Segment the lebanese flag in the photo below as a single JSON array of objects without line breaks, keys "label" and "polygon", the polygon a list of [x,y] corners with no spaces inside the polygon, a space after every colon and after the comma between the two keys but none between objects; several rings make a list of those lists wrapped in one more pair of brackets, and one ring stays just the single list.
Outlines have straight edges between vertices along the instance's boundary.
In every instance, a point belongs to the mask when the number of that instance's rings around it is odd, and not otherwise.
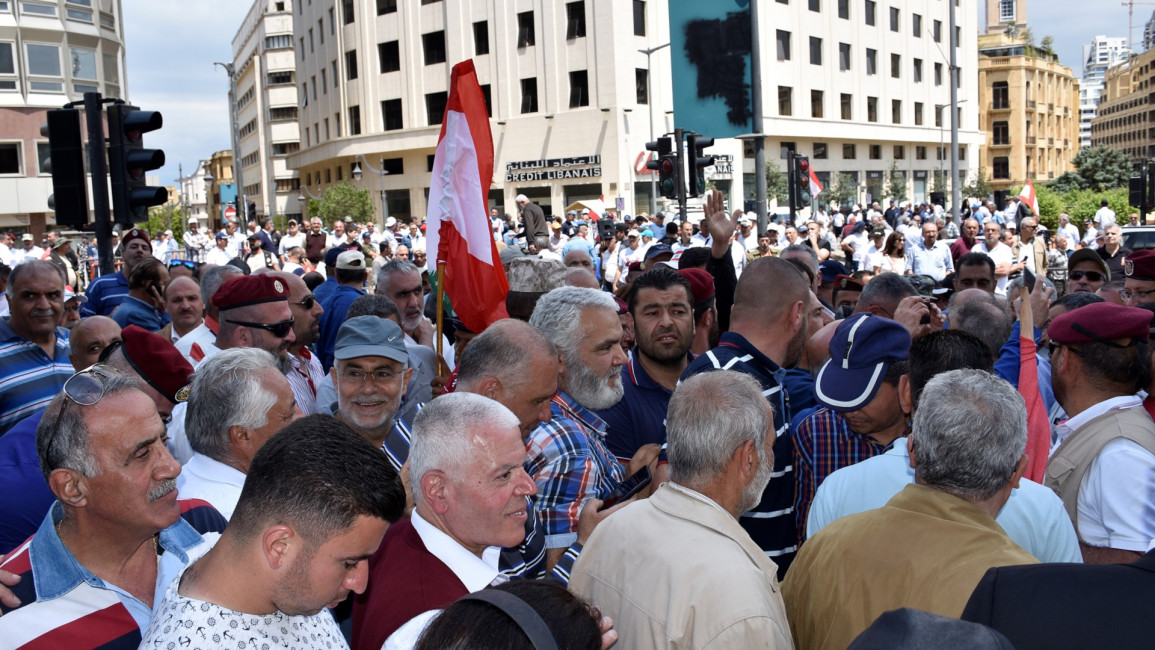
[{"label": "lebanese flag", "polygon": [[481,332],[492,322],[507,317],[505,299],[509,287],[490,227],[487,205],[487,193],[491,183],[493,167],[493,144],[485,101],[471,59],[453,66],[449,94],[434,160],[429,198],[427,237],[427,250],[437,252],[427,258],[430,274],[435,274],[439,265],[444,264],[445,288],[457,316],[472,331]]},{"label": "lebanese flag", "polygon": [[823,187],[821,186],[812,166],[809,166],[809,190],[811,197],[816,197],[819,193],[823,191]]},{"label": "lebanese flag", "polygon": [[1039,210],[1037,198],[1032,184],[1029,179],[1019,195],[1020,199],[1028,205],[1032,209],[1032,213],[1037,217],[1039,216]]},{"label": "lebanese flag", "polygon": [[[595,227],[596,222],[602,217],[597,213],[595,208],[589,208],[590,212],[591,220],[591,230]],[[599,200],[604,207],[604,194],[599,196]]]},{"label": "lebanese flag", "polygon": [[1023,286],[1022,293],[1020,332],[1020,363],[1018,389],[1025,402],[1027,410],[1027,443],[1025,452],[1028,456],[1028,462],[1023,477],[1039,483],[1043,483],[1051,442],[1051,433],[1049,415],[1039,390],[1037,351],[1033,335],[1034,330],[1032,309],[1027,289]]}]

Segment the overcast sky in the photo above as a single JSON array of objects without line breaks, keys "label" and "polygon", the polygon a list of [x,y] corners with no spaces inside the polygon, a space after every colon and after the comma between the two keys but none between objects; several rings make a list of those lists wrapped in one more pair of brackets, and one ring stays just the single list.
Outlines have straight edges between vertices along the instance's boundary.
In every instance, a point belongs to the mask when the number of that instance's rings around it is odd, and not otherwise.
[{"label": "overcast sky", "polygon": [[[128,71],[128,90],[131,101],[142,109],[161,110],[166,124],[160,132],[146,137],[147,145],[165,150],[167,163],[158,173],[163,184],[175,186],[180,162],[188,175],[200,160],[208,158],[213,152],[231,147],[227,102],[228,82],[226,73],[212,63],[232,61],[231,43],[251,4],[241,0],[199,0],[192,2],[173,0],[122,0]],[[1081,74],[1082,47],[1096,35],[1125,36],[1128,23],[1128,10],[1119,0],[1035,0],[1028,3],[1027,20],[1038,41],[1047,35],[1053,36],[1061,62]],[[1141,43],[1143,26],[1151,14],[1152,5],[1136,5],[1134,41]]]}]

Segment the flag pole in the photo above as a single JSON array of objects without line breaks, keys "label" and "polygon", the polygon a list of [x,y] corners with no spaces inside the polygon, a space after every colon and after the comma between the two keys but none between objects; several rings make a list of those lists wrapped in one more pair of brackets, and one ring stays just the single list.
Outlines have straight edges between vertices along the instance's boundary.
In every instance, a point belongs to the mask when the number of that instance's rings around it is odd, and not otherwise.
[{"label": "flag pole", "polygon": [[444,309],[445,281],[445,262],[439,261],[437,267],[436,311],[435,336],[435,346],[437,359],[436,363],[437,375],[441,376],[445,374],[445,369],[443,365],[443,353],[442,346],[444,321],[443,323]]}]

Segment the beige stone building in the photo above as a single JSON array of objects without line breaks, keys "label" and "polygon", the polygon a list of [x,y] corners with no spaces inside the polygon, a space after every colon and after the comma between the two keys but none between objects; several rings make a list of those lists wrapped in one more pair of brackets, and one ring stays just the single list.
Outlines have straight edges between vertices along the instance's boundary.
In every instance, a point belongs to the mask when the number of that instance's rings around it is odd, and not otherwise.
[{"label": "beige stone building", "polygon": [[1107,71],[1097,115],[1091,125],[1092,146],[1102,145],[1125,152],[1134,160],[1140,160],[1155,155],[1155,138],[1151,131],[1155,116],[1148,114],[1154,101],[1150,95],[1155,89],[1155,50],[1148,51]]},{"label": "beige stone building", "polygon": [[985,144],[980,148],[980,158],[994,190],[1019,190],[1027,180],[1041,182],[1050,180],[1073,168],[1072,161],[1079,148],[1079,84],[1071,69],[1060,64],[1055,56],[1029,47],[1019,35],[997,32],[979,36],[978,77],[979,81],[980,127],[987,135]]}]

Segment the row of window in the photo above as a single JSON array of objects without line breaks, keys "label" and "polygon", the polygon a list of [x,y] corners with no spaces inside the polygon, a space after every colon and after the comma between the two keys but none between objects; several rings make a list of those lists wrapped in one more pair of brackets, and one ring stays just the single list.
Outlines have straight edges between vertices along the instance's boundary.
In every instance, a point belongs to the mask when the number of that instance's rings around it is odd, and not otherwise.
[{"label": "row of window", "polygon": [[[863,8],[863,23],[868,26],[877,26],[877,3],[873,0],[865,0]],[[911,12],[911,35],[916,38],[923,38],[924,19],[922,15]],[[901,29],[901,9],[892,6],[889,10],[889,27],[891,32],[899,33]],[[846,20],[851,20],[851,0],[835,0],[838,18]],[[932,20],[931,29],[931,36],[935,42],[941,42],[942,38],[943,25],[942,20]],[[822,12],[822,0],[806,0],[810,11],[818,13]],[[780,4],[789,4],[789,0],[775,0]],[[956,28],[956,40],[959,33]]]},{"label": "row of window", "polygon": [[[777,61],[792,61],[792,52],[791,47],[792,33],[784,30],[776,30]],[[819,66],[823,65],[823,39],[818,37],[809,37],[809,64]],[[839,71],[848,71],[852,69],[852,46],[848,43],[839,43]],[[876,49],[865,48],[865,71],[868,76],[876,75],[878,71],[878,53]],[[902,54],[890,53],[890,78],[901,78],[902,62]],[[924,60],[919,58],[912,58],[912,78],[915,83],[923,83]],[[942,85],[944,68],[943,63],[934,63],[934,82],[936,86]],[[961,69],[958,83],[961,88]]]},{"label": "row of window", "polygon": [[[57,44],[25,42],[23,48],[23,64],[24,74],[29,77],[28,84],[30,92],[64,92],[64,83],[60,80],[66,76],[73,81],[73,93],[98,92],[97,50],[78,47],[65,47]],[[17,90],[17,73],[16,46],[14,42],[0,42],[0,90]],[[104,80],[107,84],[119,85],[119,69],[116,54],[105,53],[102,60]],[[64,74],[63,56],[68,57],[68,75]]]},{"label": "row of window", "polygon": [[[818,160],[824,160],[829,158],[828,143],[815,141],[810,158]],[[853,143],[843,143],[842,148],[842,159],[847,160],[857,159],[857,145]],[[882,160],[882,145],[878,144],[867,145],[868,160]],[[796,152],[796,145],[792,142],[782,142],[780,148],[780,158],[786,160],[790,153]],[[906,159],[907,151],[906,145],[897,145],[892,145],[892,158],[899,160]],[[924,145],[915,145],[914,150],[914,160],[927,160],[928,147]],[[943,160],[949,157],[949,147],[945,146],[933,147],[936,152],[936,160]],[[966,157],[966,146],[959,148],[959,159],[965,161]]]},{"label": "row of window", "polygon": [[[793,105],[794,99],[792,86],[778,86],[778,115],[791,117],[794,113]],[[824,104],[825,92],[821,90],[810,90],[810,118],[825,118]],[[853,120],[853,94],[841,93],[839,97],[840,109],[839,117],[843,120]],[[903,124],[903,100],[891,100],[891,124]],[[867,122],[878,122],[878,97],[867,96]],[[924,123],[924,110],[925,106],[923,102],[913,102],[913,124],[921,127]],[[935,127],[942,127],[942,105],[936,105],[935,118]],[[961,107],[959,113],[961,123]]]},{"label": "row of window", "polygon": [[[92,0],[68,0],[64,7],[66,20],[89,23],[94,23],[94,14],[92,10]],[[58,17],[58,5],[54,3],[24,1],[19,3],[20,14],[41,17]],[[101,15],[101,24],[110,28],[116,27],[111,15]],[[0,12],[10,12],[14,3],[0,2]],[[70,5],[77,5],[84,8],[75,7]]]}]

